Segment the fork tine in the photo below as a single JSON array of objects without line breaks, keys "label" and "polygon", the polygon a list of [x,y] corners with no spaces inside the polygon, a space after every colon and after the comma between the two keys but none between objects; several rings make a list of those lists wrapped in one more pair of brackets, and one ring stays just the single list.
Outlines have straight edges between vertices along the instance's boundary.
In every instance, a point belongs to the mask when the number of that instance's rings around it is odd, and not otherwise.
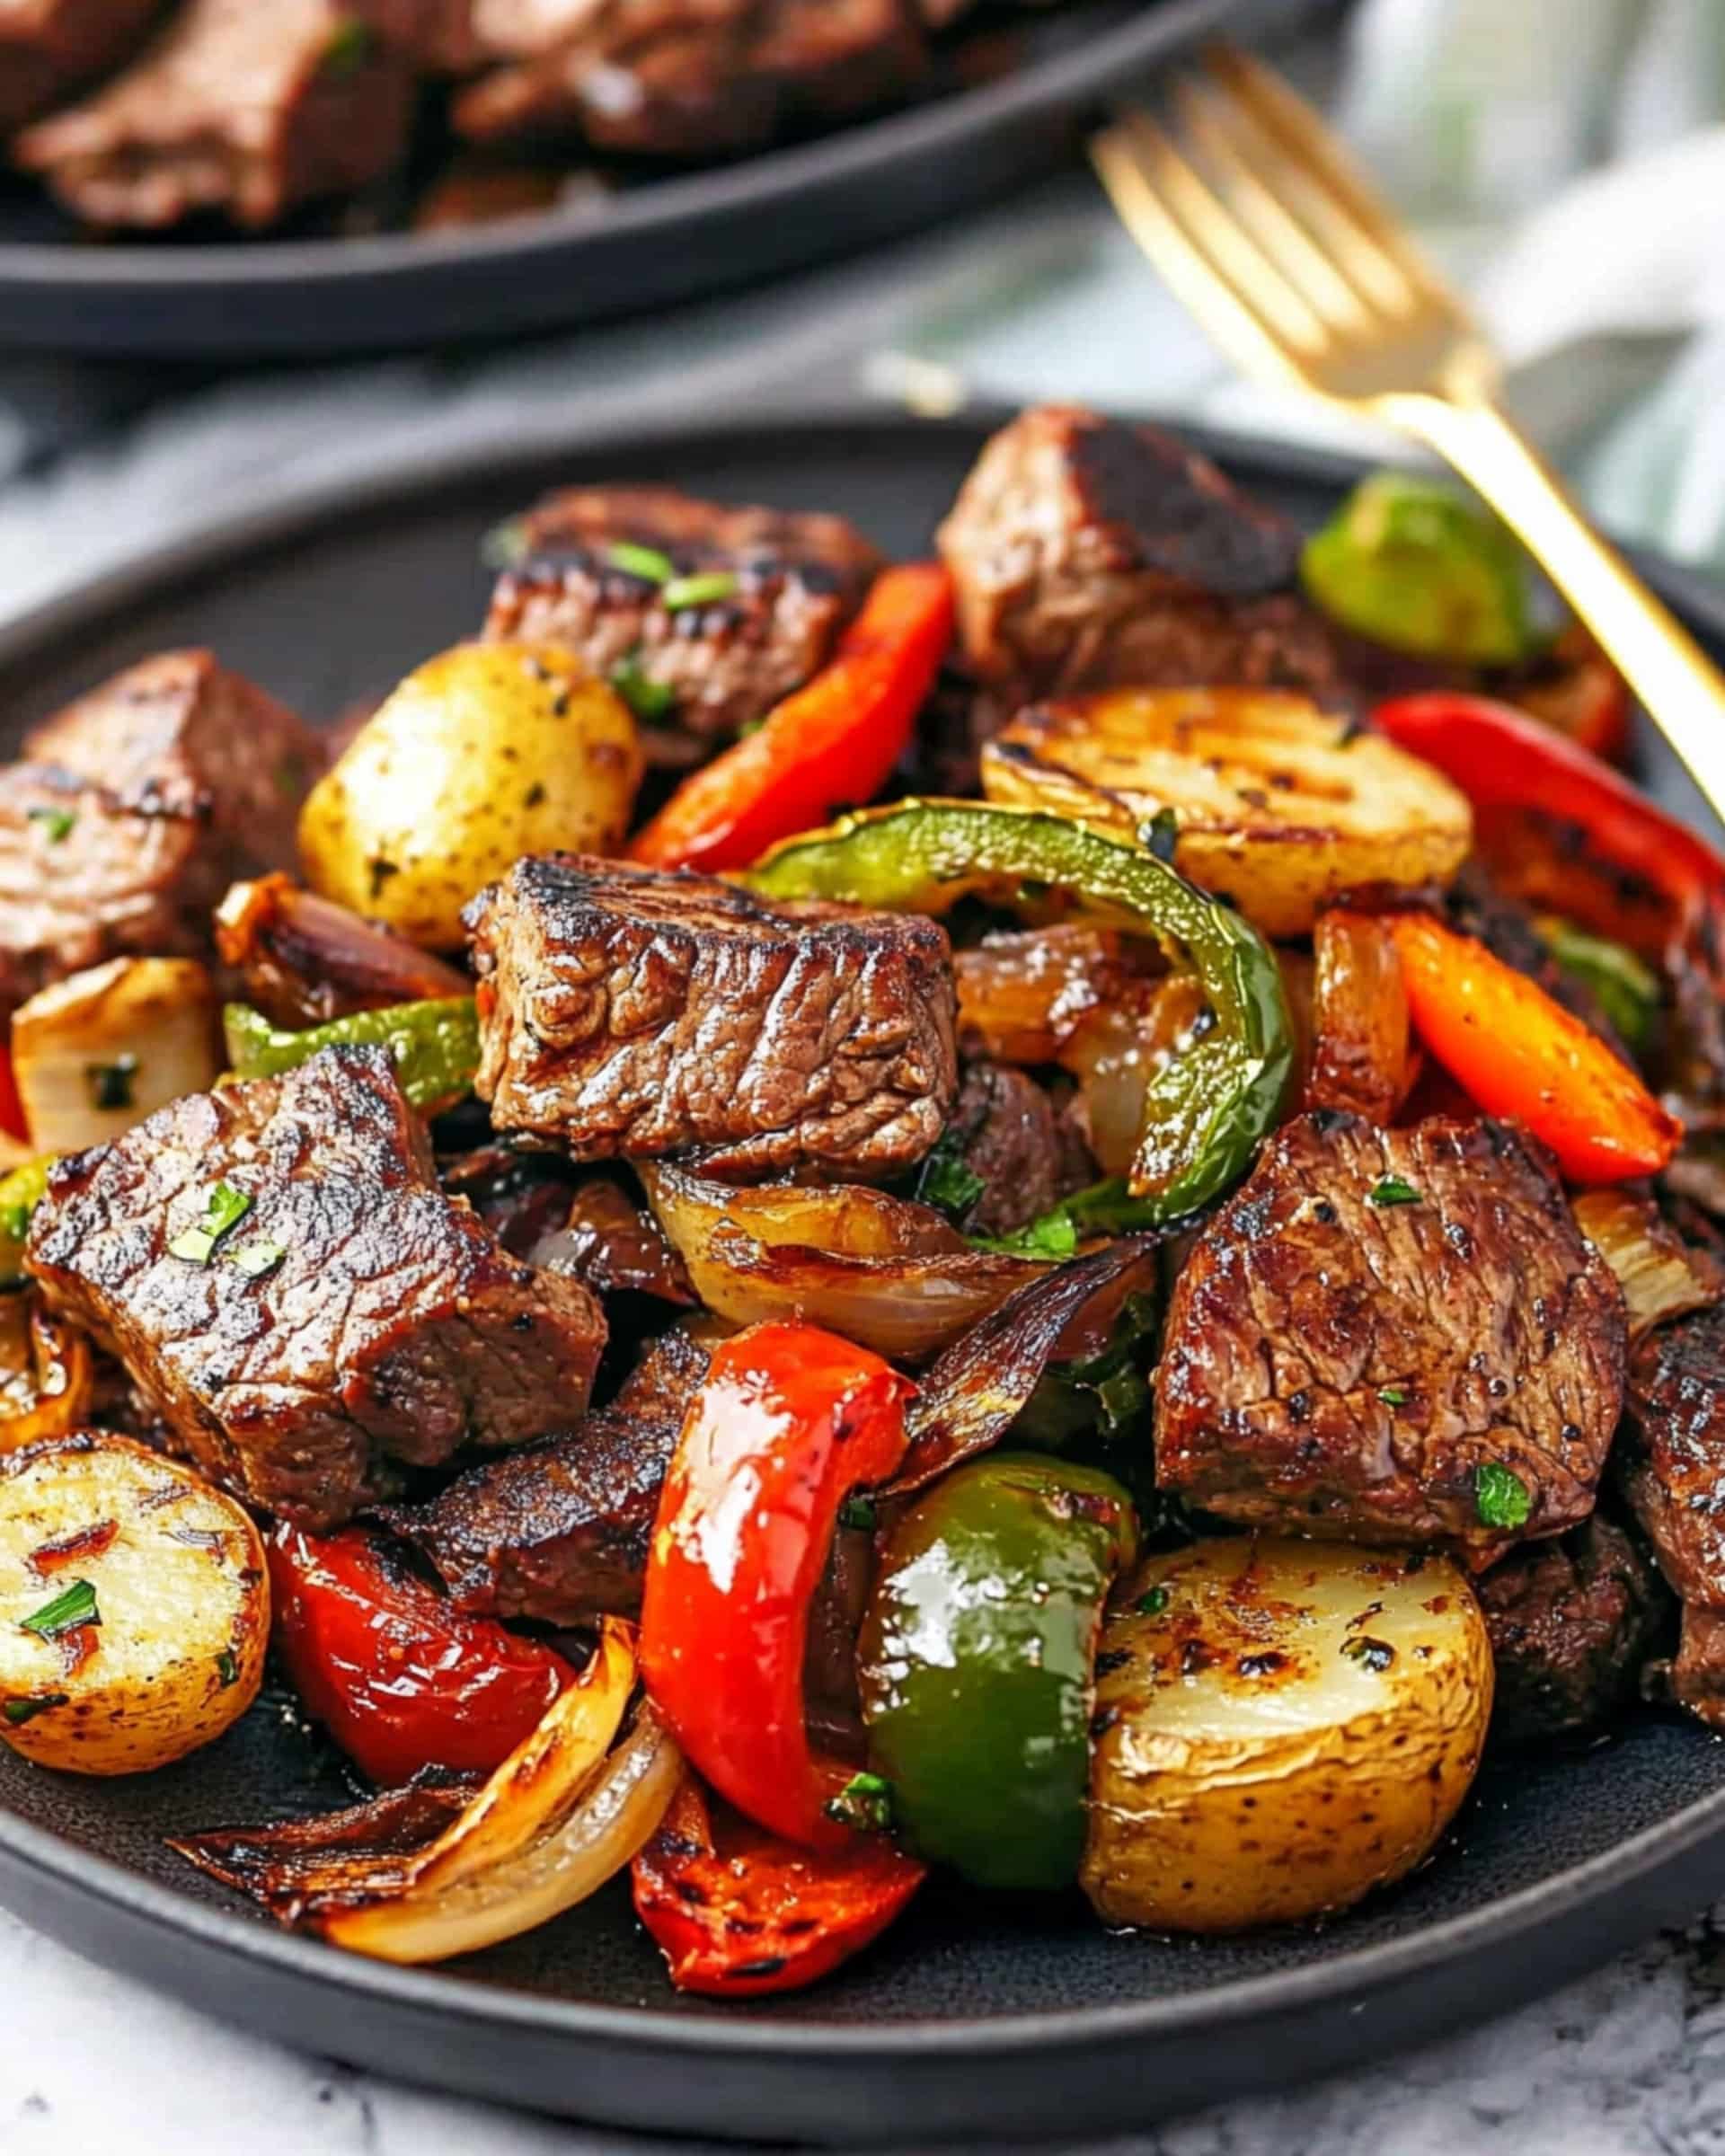
[{"label": "fork tine", "polygon": [[1128,112],[1092,146],[1098,170],[1128,229],[1181,296],[1249,365],[1261,367],[1268,358],[1278,370],[1299,375],[1296,355],[1315,358],[1331,340],[1324,322],[1274,267],[1178,152],[1163,130],[1141,112]]},{"label": "fork tine", "polygon": [[1322,119],[1268,67],[1241,49],[1222,43],[1206,52],[1207,71],[1227,96],[1237,122],[1279,155],[1283,168],[1303,181],[1303,206],[1334,252],[1348,256],[1358,283],[1368,282],[1381,303],[1398,313],[1407,313],[1410,295],[1446,308],[1464,322],[1467,314],[1462,303],[1406,234]]}]

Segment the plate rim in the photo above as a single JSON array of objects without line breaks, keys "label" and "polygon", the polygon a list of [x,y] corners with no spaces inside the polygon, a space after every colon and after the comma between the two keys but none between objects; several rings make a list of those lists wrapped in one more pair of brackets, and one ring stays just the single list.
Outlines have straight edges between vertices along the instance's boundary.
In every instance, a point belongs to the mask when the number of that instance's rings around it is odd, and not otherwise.
[{"label": "plate rim", "polygon": [[[773,2019],[756,2004],[690,2011],[550,1996],[460,1974],[459,1964],[423,1969],[370,1960],[156,1881],[0,1805],[0,1857],[30,1867],[77,1904],[107,1906],[168,1940],[182,1936],[243,1964],[434,2019],[644,2050],[768,2062],[828,2058],[879,2065],[1032,2053],[1046,2057],[1100,2046],[1230,2028],[1261,2016],[1337,2005],[1411,1976],[1450,1967],[1488,1939],[1511,1945],[1560,1911],[1571,1919],[1657,1878],[1706,1844],[1725,1842],[1725,1779],[1718,1789],[1593,1856],[1463,1913],[1316,1961],[1159,1997],[972,2016],[947,2015],[857,2023],[831,2019]],[[690,427],[668,418],[602,440],[593,430],[550,428],[500,449],[493,441],[450,446],[442,455],[281,493],[257,508],[201,519],[164,549],[143,544],[106,571],[0,624],[0,667],[11,667],[113,609],[140,603],[190,576],[307,535],[336,516],[416,508],[448,488],[539,464],[561,452],[586,463],[687,445],[692,455],[834,435],[976,440],[1013,409],[984,402],[934,420],[843,402],[774,421],[748,412]],[[1181,437],[1247,482],[1344,488],[1370,468],[1369,459],[1175,421]],[[1642,550],[1632,551],[1654,588],[1716,639],[1725,642],[1725,590],[1699,573]]]}]

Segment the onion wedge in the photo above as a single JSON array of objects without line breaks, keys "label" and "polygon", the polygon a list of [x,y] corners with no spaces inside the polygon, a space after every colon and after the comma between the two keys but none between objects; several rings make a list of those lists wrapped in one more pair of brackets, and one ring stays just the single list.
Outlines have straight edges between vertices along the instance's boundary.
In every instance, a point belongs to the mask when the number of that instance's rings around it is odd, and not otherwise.
[{"label": "onion wedge", "polygon": [[48,1311],[36,1290],[0,1295],[0,1454],[13,1453],[42,1441],[60,1437],[88,1421],[94,1389],[93,1355],[87,1336]]},{"label": "onion wedge", "polygon": [[1685,1242],[1650,1202],[1617,1188],[1600,1188],[1584,1193],[1574,1201],[1576,1221],[1619,1279],[1627,1306],[1631,1343],[1665,1321],[1714,1304],[1725,1289],[1725,1276],[1710,1254]]}]

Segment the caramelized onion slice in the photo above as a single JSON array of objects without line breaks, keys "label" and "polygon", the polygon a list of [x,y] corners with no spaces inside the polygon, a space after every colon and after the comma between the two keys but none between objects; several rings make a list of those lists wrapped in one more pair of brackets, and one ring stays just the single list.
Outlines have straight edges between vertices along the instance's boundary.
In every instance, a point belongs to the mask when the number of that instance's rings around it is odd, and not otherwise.
[{"label": "caramelized onion slice", "polygon": [[1725,1278],[1713,1258],[1686,1243],[1651,1202],[1618,1188],[1600,1188],[1584,1192],[1574,1203],[1575,1216],[1583,1232],[1616,1275],[1624,1294],[1632,1343],[1668,1319],[1712,1305],[1725,1290]]},{"label": "caramelized onion slice", "polygon": [[1314,929],[1314,1047],[1307,1097],[1312,1107],[1350,1111],[1380,1127],[1389,1123],[1409,1091],[1415,1071],[1407,1000],[1400,960],[1387,921],[1345,909],[1332,909],[1321,915]]},{"label": "caramelized onion slice", "polygon": [[34,1289],[0,1295],[0,1454],[15,1452],[42,1441],[62,1436],[88,1421],[94,1387],[93,1352],[86,1335],[49,1312]]},{"label": "caramelized onion slice", "polygon": [[1028,1282],[1047,1275],[1044,1261],[971,1249],[935,1210],[862,1186],[730,1188],[659,1163],[642,1163],[638,1168],[652,1209],[703,1306],[738,1325],[794,1316],[826,1327],[889,1358],[916,1362],[938,1353]]}]

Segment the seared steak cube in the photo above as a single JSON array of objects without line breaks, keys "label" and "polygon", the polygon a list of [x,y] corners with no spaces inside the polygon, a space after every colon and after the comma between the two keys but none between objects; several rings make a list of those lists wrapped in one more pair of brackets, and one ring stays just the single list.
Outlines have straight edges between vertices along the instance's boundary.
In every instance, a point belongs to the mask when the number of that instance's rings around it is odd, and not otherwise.
[{"label": "seared steak cube", "polygon": [[[438,1188],[424,1127],[408,1107],[385,1050],[327,1049],[291,1074],[190,1097],[157,1112],[117,1141],[59,1162],[34,1224],[28,1262],[50,1303],[84,1324],[122,1361],[181,1448],[234,1492],[311,1528],[329,1528],[388,1486],[387,1461],[436,1466],[465,1444],[509,1446],[572,1424],[582,1413],[606,1333],[599,1306],[579,1284],[542,1274],[504,1252],[477,1217]],[[212,1242],[210,1227],[238,1207],[241,1216]]]},{"label": "seared steak cube", "polygon": [[1481,1576],[1476,1586],[1491,1639],[1496,1674],[1491,1733],[1504,1743],[1525,1744],[1599,1727],[1635,1700],[1641,1670],[1673,1606],[1652,1565],[1623,1529],[1597,1512],[1561,1537],[1522,1545]]},{"label": "seared steak cube", "polygon": [[85,80],[122,60],[145,31],[157,6],[157,0],[0,0],[0,137],[53,104]]},{"label": "seared steak cube", "polygon": [[[485,629],[490,638],[559,641],[574,649],[604,677],[626,667],[675,699],[668,716],[701,736],[722,735],[760,718],[821,668],[881,563],[879,554],[847,522],[835,516],[714,506],[659,488],[575,489],[552,496],[522,521],[519,561],[500,576]],[[734,577],[736,588],[703,605],[668,610],[654,576],[641,572],[641,548],[668,561],[677,577]]]},{"label": "seared steak cube", "polygon": [[1477,1561],[1517,1539],[1552,1534],[1588,1515],[1623,1392],[1626,1316],[1615,1277],[1582,1234],[1543,1153],[1507,1126],[1434,1119],[1405,1130],[1381,1130],[1350,1115],[1320,1111],[1296,1118],[1269,1143],[1250,1179],[1204,1230],[1174,1288],[1157,1383],[1157,1480],[1230,1519],[1370,1543],[1451,1542]]},{"label": "seared steak cube", "polygon": [[1011,701],[1084,686],[1267,685],[1328,695],[1337,688],[1337,665],[1329,630],[1296,588],[1301,535],[1283,517],[1250,503],[1214,465],[1156,428],[1115,422],[1077,407],[1040,407],[1025,411],[988,442],[940,532],[940,547],[956,582],[961,647],[972,672]]},{"label": "seared steak cube", "polygon": [[974,1234],[995,1236],[1012,1234],[1097,1176],[1097,1168],[1073,1127],[1059,1115],[1049,1094],[1028,1073],[1000,1063],[979,1061],[967,1065],[946,1142],[962,1165],[983,1187],[962,1223]]},{"label": "seared steak cube", "polygon": [[212,909],[232,878],[291,863],[297,805],[323,763],[318,738],[264,692],[218,665],[208,651],[167,654],[128,669],[35,730],[26,744],[31,761],[0,770],[0,1005],[9,1009],[51,981],[118,954],[198,955],[210,948]]},{"label": "seared steak cube", "polygon": [[219,214],[247,228],[267,227],[305,199],[358,188],[395,164],[405,145],[413,90],[413,67],[342,0],[188,0],[134,63],[84,102],[39,121],[16,137],[13,156],[27,171],[40,174],[68,209],[97,225],[163,228],[200,211]]},{"label": "seared steak cube", "polygon": [[945,932],[929,920],[815,904],[772,907],[725,882],[570,854],[526,858],[470,904],[466,915],[479,991],[482,1058],[476,1083],[497,1127],[559,1141],[577,1158],[685,1156],[718,1173],[749,1176],[812,1165],[853,1177],[883,1175],[922,1156],[939,1136],[956,1090],[955,997]]}]

